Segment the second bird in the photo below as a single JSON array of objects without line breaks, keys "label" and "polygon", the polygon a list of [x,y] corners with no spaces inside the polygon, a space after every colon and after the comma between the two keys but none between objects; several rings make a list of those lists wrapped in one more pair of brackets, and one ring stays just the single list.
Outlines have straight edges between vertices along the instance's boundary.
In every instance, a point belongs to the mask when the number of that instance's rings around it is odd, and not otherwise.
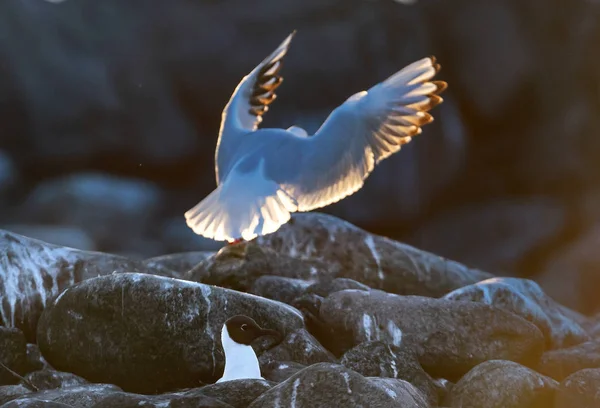
[{"label": "second bird", "polygon": [[187,225],[197,234],[220,241],[250,240],[259,235],[273,233],[290,219],[291,213],[308,211],[334,203],[358,191],[377,164],[397,151],[422,131],[421,127],[433,121],[428,111],[443,101],[438,95],[448,86],[445,82],[432,80],[440,68],[434,57],[424,58],[409,65],[368,90],[354,94],[332,112],[313,136],[295,125],[287,129],[270,128],[258,129],[263,116],[276,96],[275,91],[282,82],[281,65],[295,33],[291,33],[274,51],[239,83],[223,112],[215,158],[217,188],[203,200],[185,213]]}]

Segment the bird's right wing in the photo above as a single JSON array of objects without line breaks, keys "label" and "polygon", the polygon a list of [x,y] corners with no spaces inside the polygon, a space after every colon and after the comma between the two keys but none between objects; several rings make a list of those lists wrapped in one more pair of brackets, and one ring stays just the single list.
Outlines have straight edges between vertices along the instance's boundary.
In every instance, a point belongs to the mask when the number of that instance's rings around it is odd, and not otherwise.
[{"label": "bird's right wing", "polygon": [[279,87],[284,79],[280,74],[283,59],[295,34],[295,30],[266,58],[245,77],[241,81],[236,88],[223,112],[221,126],[222,130],[234,131],[255,131],[262,120],[262,115],[267,112],[269,106],[276,98],[275,90]]},{"label": "bird's right wing", "polygon": [[299,211],[307,211],[336,202],[360,189],[375,165],[397,151],[414,136],[420,134],[422,126],[431,122],[434,118],[426,112],[443,101],[439,94],[447,87],[444,81],[431,81],[440,68],[434,57],[428,57],[413,63],[368,90],[355,94],[332,112],[314,136],[306,138],[293,138],[290,142],[294,147],[289,149],[288,154],[281,154],[267,163],[267,175],[280,184],[285,191],[297,201]]}]

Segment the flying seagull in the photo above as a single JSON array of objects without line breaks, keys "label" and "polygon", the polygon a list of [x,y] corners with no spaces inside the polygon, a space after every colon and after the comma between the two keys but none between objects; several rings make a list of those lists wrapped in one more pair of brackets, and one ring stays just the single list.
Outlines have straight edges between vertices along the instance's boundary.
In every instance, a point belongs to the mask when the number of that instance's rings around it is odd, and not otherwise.
[{"label": "flying seagull", "polygon": [[439,94],[448,86],[445,82],[432,80],[441,67],[433,56],[416,61],[369,89],[352,95],[332,112],[314,135],[309,136],[304,129],[294,126],[287,129],[269,128],[258,129],[263,116],[276,97],[276,90],[282,82],[281,67],[295,30],[262,62],[241,80],[223,111],[215,155],[216,189],[185,214],[187,224],[195,233],[214,240],[234,242],[272,233],[289,220],[292,213],[308,211],[334,203],[358,191],[377,164],[397,151],[422,131],[421,127],[433,121],[428,111],[443,101]]}]

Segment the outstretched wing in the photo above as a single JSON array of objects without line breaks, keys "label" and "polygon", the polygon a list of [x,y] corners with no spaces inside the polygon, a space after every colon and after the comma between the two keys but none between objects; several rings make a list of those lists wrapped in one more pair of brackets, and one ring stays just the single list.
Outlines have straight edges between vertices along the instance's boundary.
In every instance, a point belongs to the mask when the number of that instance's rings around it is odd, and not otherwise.
[{"label": "outstretched wing", "polygon": [[295,34],[295,30],[265,59],[249,74],[243,78],[235,90],[223,112],[221,129],[231,131],[254,131],[262,121],[262,115],[267,112],[269,106],[276,98],[275,90],[279,87],[284,78],[280,75],[283,59]]},{"label": "outstretched wing", "polygon": [[283,154],[269,160],[267,175],[279,183],[286,192],[297,201],[299,211],[307,211],[334,203],[360,189],[375,165],[397,151],[414,136],[421,133],[421,127],[431,122],[433,118],[427,111],[443,101],[439,94],[448,86],[444,81],[431,81],[440,68],[434,57],[428,57],[411,64],[368,90],[355,94],[333,111],[314,136],[307,138],[291,138],[289,143],[295,145],[288,150],[301,159],[292,160]]}]

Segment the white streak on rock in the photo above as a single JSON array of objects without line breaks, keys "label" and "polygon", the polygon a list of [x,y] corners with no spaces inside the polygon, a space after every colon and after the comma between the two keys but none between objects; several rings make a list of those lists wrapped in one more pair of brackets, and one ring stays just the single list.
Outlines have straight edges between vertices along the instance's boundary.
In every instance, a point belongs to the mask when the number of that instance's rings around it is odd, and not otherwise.
[{"label": "white streak on rock", "polygon": [[362,322],[363,324],[363,330],[364,330],[367,341],[371,341],[372,337],[371,327],[372,325],[372,321],[371,317],[367,314],[363,314]]},{"label": "white streak on rock", "polygon": [[297,391],[298,387],[300,384],[300,378],[297,378],[294,382],[292,387],[292,391],[290,399],[290,408],[294,408],[296,407]]},{"label": "white streak on rock", "polygon": [[367,234],[364,240],[365,243],[371,252],[373,258],[377,266],[378,271],[377,273],[380,280],[384,280],[384,275],[381,266],[380,262],[381,260],[374,241],[372,235],[368,234]]},{"label": "white streak on rock", "polygon": [[352,394],[352,391],[350,387],[350,380],[349,376],[347,372],[342,372],[342,375],[346,384],[348,394]]},{"label": "white streak on rock", "polygon": [[387,324],[387,330],[392,339],[392,343],[396,346],[400,346],[402,341],[402,330],[391,320],[389,320]]}]

